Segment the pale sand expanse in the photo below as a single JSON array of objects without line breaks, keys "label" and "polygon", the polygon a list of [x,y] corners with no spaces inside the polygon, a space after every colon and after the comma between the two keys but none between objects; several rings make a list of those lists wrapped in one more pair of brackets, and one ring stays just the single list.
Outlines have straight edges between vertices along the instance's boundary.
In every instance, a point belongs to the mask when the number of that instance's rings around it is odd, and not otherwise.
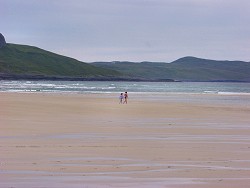
[{"label": "pale sand expanse", "polygon": [[[0,93],[0,188],[14,187],[19,188],[37,187],[42,188],[63,188],[67,187],[74,188],[125,187],[142,188],[160,187],[178,188],[182,187],[189,188],[250,188],[250,106],[246,102],[250,100],[250,96],[181,95],[175,96],[164,95],[160,96],[135,94],[129,94],[129,105],[118,105],[118,95],[110,94],[36,94]],[[238,103],[237,99],[241,99],[242,103]]]}]

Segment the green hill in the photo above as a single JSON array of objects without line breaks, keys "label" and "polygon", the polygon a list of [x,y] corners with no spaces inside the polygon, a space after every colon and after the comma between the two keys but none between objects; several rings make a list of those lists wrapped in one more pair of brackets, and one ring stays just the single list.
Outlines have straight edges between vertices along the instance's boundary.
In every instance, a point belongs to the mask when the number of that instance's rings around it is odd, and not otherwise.
[{"label": "green hill", "polygon": [[94,62],[93,65],[100,67],[118,71],[124,74],[126,74],[132,77],[138,77],[146,79],[172,79],[182,81],[245,81],[250,82],[250,63],[241,61],[220,61],[210,60],[192,57],[185,57],[177,60],[171,63],[144,62],[139,63],[127,62]]},{"label": "green hill", "polygon": [[245,81],[250,82],[250,62],[236,61],[220,61],[210,60],[192,57],[187,57],[181,58],[171,63],[147,62],[136,63],[132,62],[95,62],[90,64],[79,61],[75,59],[56,54],[33,46],[22,45],[3,43],[3,45],[0,49],[0,79],[45,79],[84,80],[119,80],[142,81],[171,81],[175,80],[182,81]]},{"label": "green hill", "polygon": [[105,79],[122,76],[118,71],[98,67],[85,63],[79,61],[75,59],[63,56],[43,50],[39,48],[31,46],[24,45],[10,44],[6,44],[4,47],[0,48],[0,71],[1,75],[19,77],[24,77],[40,76],[44,78],[46,77],[63,78],[94,78]]},{"label": "green hill", "polygon": [[236,61],[220,61],[204,59],[192,57],[185,57],[177,60],[171,63],[173,67],[173,68],[184,71],[186,73],[181,75],[180,75],[182,79],[192,80],[196,80],[221,81],[250,81],[250,62]]}]

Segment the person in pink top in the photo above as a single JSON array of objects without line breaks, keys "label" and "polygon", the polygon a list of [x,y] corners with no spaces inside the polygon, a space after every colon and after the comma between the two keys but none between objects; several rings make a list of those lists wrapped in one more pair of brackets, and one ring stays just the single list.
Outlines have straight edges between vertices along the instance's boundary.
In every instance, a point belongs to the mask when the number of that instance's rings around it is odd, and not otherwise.
[{"label": "person in pink top", "polygon": [[125,104],[127,104],[128,100],[127,102],[128,98],[128,95],[127,90],[124,95],[124,100],[123,104],[127,103]]}]

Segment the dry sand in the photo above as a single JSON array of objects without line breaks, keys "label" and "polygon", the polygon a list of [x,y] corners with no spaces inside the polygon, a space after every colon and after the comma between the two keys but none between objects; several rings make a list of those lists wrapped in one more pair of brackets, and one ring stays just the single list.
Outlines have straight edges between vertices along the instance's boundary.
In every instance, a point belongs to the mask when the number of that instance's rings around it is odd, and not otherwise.
[{"label": "dry sand", "polygon": [[226,101],[233,101],[235,96],[193,95],[179,95],[180,100],[176,100],[176,96],[163,96],[158,97],[146,95],[130,94],[129,104],[118,104],[118,95],[107,94],[103,95],[97,94],[53,94],[31,93],[27,94],[13,93],[0,93],[0,188],[10,187],[23,188],[31,187],[38,188],[61,188],[68,187],[72,188],[141,187],[146,188],[150,187],[189,188],[245,188],[250,187],[250,107],[243,102],[250,100],[250,96],[236,96],[242,99],[242,103],[231,103]]}]

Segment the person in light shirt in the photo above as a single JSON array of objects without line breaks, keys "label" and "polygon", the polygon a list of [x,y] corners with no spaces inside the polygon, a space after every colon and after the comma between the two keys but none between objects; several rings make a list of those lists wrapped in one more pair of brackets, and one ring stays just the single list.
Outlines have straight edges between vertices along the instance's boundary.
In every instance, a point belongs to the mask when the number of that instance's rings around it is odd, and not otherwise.
[{"label": "person in light shirt", "polygon": [[122,92],[119,97],[119,104],[122,104],[123,102],[124,96]]}]

